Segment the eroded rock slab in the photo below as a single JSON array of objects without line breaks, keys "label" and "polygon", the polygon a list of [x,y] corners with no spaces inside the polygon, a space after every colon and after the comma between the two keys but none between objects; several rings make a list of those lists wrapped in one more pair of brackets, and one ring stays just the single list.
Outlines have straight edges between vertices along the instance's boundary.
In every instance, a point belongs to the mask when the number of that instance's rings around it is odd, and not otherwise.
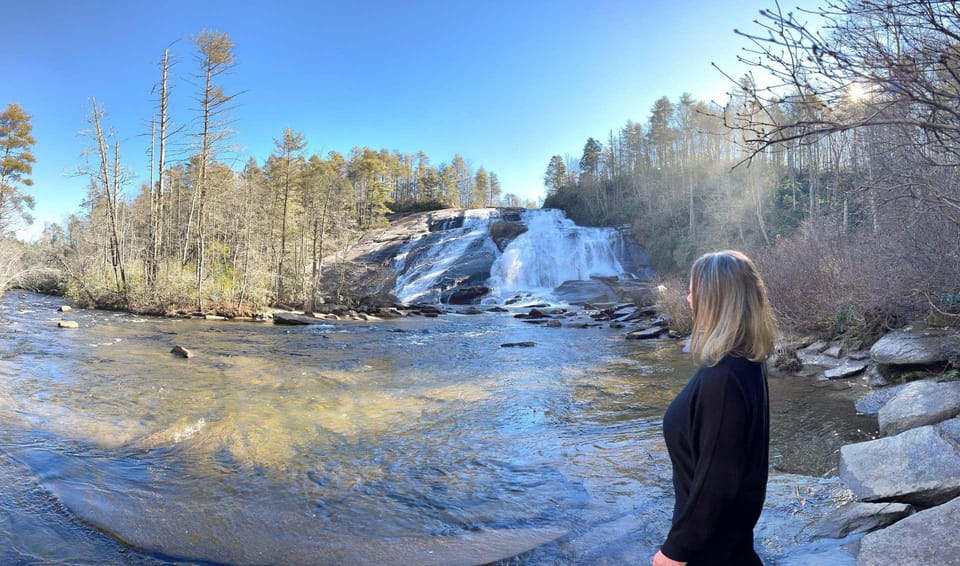
[{"label": "eroded rock slab", "polygon": [[885,529],[868,534],[862,539],[860,553],[857,562],[858,566],[888,566],[892,564],[922,564],[955,565],[960,564],[960,539],[957,535],[957,527],[960,523],[960,499],[954,499],[944,504],[919,512]]},{"label": "eroded rock slab", "polygon": [[852,502],[837,509],[819,520],[812,523],[804,529],[804,537],[811,539],[830,538],[839,539],[854,533],[869,532],[887,526],[913,514],[915,509],[910,505],[899,503],[872,503]]},{"label": "eroded rock slab", "polygon": [[937,505],[960,495],[960,456],[955,445],[944,437],[935,426],[923,426],[894,436],[848,445],[842,447],[839,471],[840,478],[860,500],[867,502],[896,501],[924,506]]},{"label": "eroded rock slab", "polygon": [[882,436],[891,436],[913,428],[941,422],[960,414],[960,382],[951,382],[939,383],[931,381],[911,382],[884,405],[878,412],[879,428]]},{"label": "eroded rock slab", "polygon": [[867,368],[867,364],[863,363],[849,362],[838,367],[829,369],[824,372],[824,376],[828,379],[837,379],[851,377],[863,372]]},{"label": "eroded rock slab", "polygon": [[887,334],[874,344],[870,351],[871,358],[878,364],[893,365],[927,365],[945,362],[950,354],[960,349],[960,337],[953,330],[945,329],[931,328],[918,324],[905,327]]}]

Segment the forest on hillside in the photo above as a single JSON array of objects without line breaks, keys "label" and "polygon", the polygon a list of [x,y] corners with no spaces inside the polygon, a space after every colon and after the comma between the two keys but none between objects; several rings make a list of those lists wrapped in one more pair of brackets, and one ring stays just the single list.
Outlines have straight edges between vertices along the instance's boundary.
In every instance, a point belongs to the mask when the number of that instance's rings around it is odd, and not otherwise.
[{"label": "forest on hillside", "polygon": [[[582,148],[559,148],[545,168],[546,206],[564,209],[578,224],[630,226],[662,275],[680,274],[668,287],[685,296],[684,272],[699,253],[729,247],[746,250],[759,261],[780,318],[794,328],[868,338],[899,323],[924,317],[936,324],[954,324],[960,317],[960,15],[953,3],[930,0],[878,3],[867,0],[842,0],[810,13],[762,11],[756,32],[740,32],[751,73],[732,78],[729,98],[719,103],[696,100],[691,94],[657,100],[646,118],[586,141]],[[90,181],[86,203],[64,226],[47,226],[41,244],[25,248],[7,239],[3,245],[25,254],[19,262],[5,261],[0,281],[58,290],[83,304],[152,312],[177,310],[251,312],[273,303],[310,308],[329,294],[319,278],[324,265],[367,230],[382,225],[391,213],[439,208],[532,205],[502,191],[496,174],[481,167],[474,170],[462,156],[435,165],[427,155],[358,147],[346,154],[307,155],[305,137],[290,127],[277,135],[274,152],[261,163],[252,158],[239,170],[226,161],[230,117],[241,94],[225,92],[221,78],[236,65],[229,35],[205,31],[193,39],[193,126],[176,126],[169,105],[171,53],[161,53],[150,141],[150,179],[131,195],[117,134],[111,131],[97,100],[92,101],[87,159],[80,167]],[[0,171],[0,229],[5,233],[29,213],[30,115],[13,103],[0,117],[0,146],[6,150]],[[811,15],[820,23],[817,30],[806,27]]]},{"label": "forest on hillside", "polygon": [[[644,123],[632,122],[600,139],[590,138],[577,156],[554,155],[546,167],[547,205],[561,208],[584,224],[630,224],[660,272],[683,271],[702,253],[728,247],[744,249],[758,258],[780,318],[798,328],[870,338],[890,327],[923,317],[935,324],[954,324],[960,314],[960,14],[953,3],[932,1],[877,3],[866,0],[846,0],[815,12],[824,25],[819,31],[807,28],[810,12],[762,11],[759,33],[740,33],[747,45],[743,61],[752,64],[752,73],[733,79],[729,100],[723,105],[701,102],[686,94],[678,100],[658,99]],[[685,285],[677,281],[675,302],[681,303]]]},{"label": "forest on hillside", "polygon": [[[62,225],[46,226],[40,246],[32,246],[23,262],[10,262],[3,284],[28,271],[24,285],[60,292],[84,305],[158,313],[177,311],[240,313],[278,304],[311,307],[327,292],[319,284],[324,264],[368,230],[384,225],[388,214],[450,207],[523,206],[519,196],[502,193],[497,174],[482,167],[474,168],[458,153],[447,163],[433,164],[429,155],[355,146],[349,153],[307,154],[304,135],[288,127],[274,141],[274,150],[262,163],[251,157],[240,169],[230,166],[231,121],[243,92],[227,92],[222,81],[236,66],[233,41],[226,33],[205,31],[193,38],[193,64],[188,85],[175,84],[170,80],[176,56],[166,49],[160,58],[149,138],[150,178],[134,192],[123,156],[142,149],[120,146],[121,135],[110,127],[105,109],[96,98],[91,99],[87,145],[77,172],[90,180],[82,209]],[[12,103],[0,117],[0,141],[6,149],[0,182],[0,232],[8,234],[28,217],[32,202],[25,192],[33,159],[30,117],[20,106]],[[194,107],[173,112],[170,93],[174,88],[193,86]],[[189,114],[189,121],[175,122],[172,116]]]}]

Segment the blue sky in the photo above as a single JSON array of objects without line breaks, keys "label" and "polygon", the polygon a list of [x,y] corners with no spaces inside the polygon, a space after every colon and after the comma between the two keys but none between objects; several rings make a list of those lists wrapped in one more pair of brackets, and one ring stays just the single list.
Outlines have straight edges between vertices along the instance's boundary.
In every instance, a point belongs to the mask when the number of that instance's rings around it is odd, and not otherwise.
[{"label": "blue sky", "polygon": [[733,28],[750,29],[759,9],[772,7],[773,1],[537,1],[275,2],[35,0],[19,2],[3,0],[4,32],[0,36],[0,106],[17,101],[33,116],[36,162],[33,173],[37,223],[21,235],[35,236],[46,222],[59,222],[79,207],[89,182],[71,174],[82,161],[81,154],[90,144],[77,134],[87,127],[91,95],[108,111],[107,122],[118,131],[123,161],[139,177],[125,189],[134,195],[146,179],[149,121],[155,104],[150,89],[159,81],[158,62],[168,44],[178,59],[173,78],[173,118],[184,123],[193,115],[195,87],[187,82],[196,67],[191,38],[204,29],[227,32],[236,43],[237,68],[225,81],[226,92],[245,91],[233,115],[238,162],[252,156],[262,163],[287,125],[305,134],[310,152],[347,151],[354,145],[428,154],[436,166],[460,152],[474,168],[481,166],[498,174],[504,190],[532,199],[543,191],[542,178],[551,154],[579,154],[588,136],[603,138],[630,120],[645,121],[655,100],[664,95],[674,100],[687,91],[699,99],[722,101],[730,83],[709,65],[712,61],[735,74],[743,71],[735,59],[747,42],[733,33]]}]

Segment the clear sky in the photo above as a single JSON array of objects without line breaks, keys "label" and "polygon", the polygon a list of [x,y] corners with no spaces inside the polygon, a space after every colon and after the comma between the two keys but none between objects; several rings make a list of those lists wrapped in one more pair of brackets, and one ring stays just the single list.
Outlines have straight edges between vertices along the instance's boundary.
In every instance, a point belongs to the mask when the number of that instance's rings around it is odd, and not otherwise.
[{"label": "clear sky", "polygon": [[252,156],[262,163],[287,125],[305,135],[310,153],[347,152],[355,145],[409,152],[426,151],[435,166],[460,152],[474,168],[482,166],[500,176],[503,191],[533,199],[543,191],[543,173],[552,154],[579,155],[589,135],[601,140],[630,120],[645,122],[655,100],[664,95],[675,101],[685,91],[702,100],[724,101],[730,83],[709,64],[713,62],[735,74],[742,71],[735,57],[748,42],[733,33],[733,28],[750,29],[759,9],[773,7],[772,0],[737,0],[457,1],[268,1],[0,0],[4,24],[0,39],[0,107],[17,101],[33,116],[36,162],[33,173],[37,223],[23,236],[36,236],[46,222],[59,222],[79,208],[89,181],[72,175],[89,143],[77,134],[86,128],[91,96],[95,96],[121,140],[122,161],[139,177],[125,189],[131,196],[147,178],[150,115],[156,102],[150,91],[160,78],[157,63],[168,44],[179,59],[172,79],[174,120],[189,121],[197,88],[188,82],[196,66],[191,38],[204,29],[227,32],[235,42],[236,70],[225,82],[226,92],[244,91],[233,115],[238,163]]}]

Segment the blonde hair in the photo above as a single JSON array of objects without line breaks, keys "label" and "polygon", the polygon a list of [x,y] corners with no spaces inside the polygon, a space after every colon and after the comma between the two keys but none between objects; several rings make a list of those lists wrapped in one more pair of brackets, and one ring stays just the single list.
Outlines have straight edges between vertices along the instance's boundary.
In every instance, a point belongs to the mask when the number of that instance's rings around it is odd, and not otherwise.
[{"label": "blonde hair", "polygon": [[690,279],[693,311],[693,327],[689,349],[700,362],[712,367],[728,354],[746,358],[756,362],[765,360],[773,351],[776,328],[775,319],[767,297],[765,285],[752,261],[741,252],[727,250],[703,255],[692,266]]}]

